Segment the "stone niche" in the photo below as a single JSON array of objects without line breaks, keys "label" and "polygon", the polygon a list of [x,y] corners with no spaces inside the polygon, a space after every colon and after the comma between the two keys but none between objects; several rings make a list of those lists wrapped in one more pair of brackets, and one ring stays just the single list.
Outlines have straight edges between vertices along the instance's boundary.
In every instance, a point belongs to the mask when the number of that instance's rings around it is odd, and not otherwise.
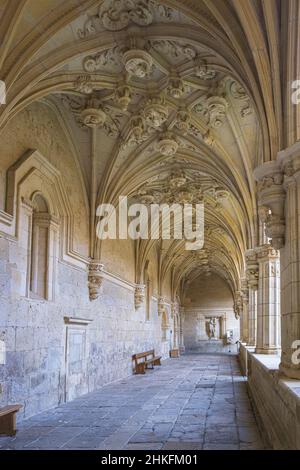
[{"label": "stone niche", "polygon": [[210,312],[188,311],[186,313],[187,321],[185,339],[185,347],[190,350],[196,350],[200,352],[214,352],[223,351],[223,348],[226,347],[226,312]]},{"label": "stone niche", "polygon": [[87,358],[88,354],[87,347],[88,344],[87,339],[87,326],[93,321],[88,319],[75,318],[71,317],[65,317],[64,319],[66,326],[66,335],[65,368],[66,372],[65,389],[65,401],[69,401],[83,394],[88,392],[86,375],[87,367]]},{"label": "stone niche", "polygon": [[204,278],[196,279],[188,288],[186,292],[184,307],[185,317],[183,328],[185,350],[203,352],[236,352],[236,347],[235,343],[239,338],[239,321],[235,317],[233,309],[233,300],[231,292],[226,283],[217,276],[213,275],[208,278]]}]

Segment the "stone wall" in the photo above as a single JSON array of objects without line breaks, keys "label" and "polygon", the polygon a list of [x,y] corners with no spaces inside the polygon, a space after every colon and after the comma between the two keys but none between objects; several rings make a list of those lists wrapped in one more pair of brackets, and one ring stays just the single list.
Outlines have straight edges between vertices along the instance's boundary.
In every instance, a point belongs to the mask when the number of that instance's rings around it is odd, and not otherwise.
[{"label": "stone wall", "polygon": [[[101,298],[91,304],[88,299],[86,272],[59,262],[56,301],[52,302],[22,298],[12,298],[9,291],[10,265],[7,261],[9,241],[0,238],[1,266],[0,330],[3,334],[6,350],[6,364],[0,366],[0,381],[2,389],[0,396],[0,405],[8,403],[22,403],[24,416],[29,416],[69,399],[95,389],[107,383],[124,377],[132,373],[131,357],[135,352],[154,348],[159,354],[161,347],[161,322],[157,312],[156,304],[153,300],[150,321],[146,322],[144,308],[135,311],[133,289],[104,279]],[[64,317],[92,320],[90,324],[73,326],[86,331],[85,359],[86,367],[83,374],[77,376],[80,383],[72,384],[72,391],[67,384],[68,357],[66,359],[67,337],[67,326]]]},{"label": "stone wall", "polygon": [[[162,337],[161,318],[158,314],[157,301],[157,261],[153,258],[155,253],[149,255],[150,271],[153,286],[147,316],[145,302],[137,310],[134,303],[135,283],[135,262],[134,243],[126,240],[118,245],[114,242],[104,243],[103,260],[105,270],[99,298],[93,302],[89,301],[88,278],[87,270],[90,240],[87,196],[74,153],[54,114],[47,106],[36,103],[13,119],[7,127],[1,139],[0,160],[0,262],[0,406],[10,403],[21,403],[23,416],[27,417],[88,392],[132,373],[131,354],[155,348],[157,353],[166,353]],[[36,193],[41,194],[47,203],[49,212],[44,219],[49,226],[48,261],[45,298],[33,298],[30,283],[32,264],[32,221],[34,217],[34,198]],[[6,178],[9,171],[12,175],[6,189]],[[7,213],[7,200],[11,201],[11,210]],[[7,351],[3,360],[3,348]]]},{"label": "stone wall", "polygon": [[247,370],[249,389],[263,432],[267,437],[268,444],[277,450],[300,450],[300,390],[298,381],[285,378],[279,375],[279,371],[280,355],[271,356],[260,354],[254,354],[250,350],[241,344],[241,350],[240,359],[243,365],[242,367]]}]

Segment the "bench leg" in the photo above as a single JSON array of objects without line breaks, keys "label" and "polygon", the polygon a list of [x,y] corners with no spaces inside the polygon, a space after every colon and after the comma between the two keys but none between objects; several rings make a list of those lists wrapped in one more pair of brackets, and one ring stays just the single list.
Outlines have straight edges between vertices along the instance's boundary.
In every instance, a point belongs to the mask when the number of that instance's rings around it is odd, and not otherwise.
[{"label": "bench leg", "polygon": [[150,367],[147,363],[146,368],[147,369],[154,369],[154,364],[152,363]]},{"label": "bench leg", "polygon": [[158,359],[154,361],[154,365],[158,365],[161,366],[161,361],[162,360]]},{"label": "bench leg", "polygon": [[140,364],[136,364],[135,374],[145,374],[145,364],[141,363]]},{"label": "bench leg", "polygon": [[0,435],[3,434],[11,436],[14,436],[16,433],[16,413],[14,412],[0,418]]}]

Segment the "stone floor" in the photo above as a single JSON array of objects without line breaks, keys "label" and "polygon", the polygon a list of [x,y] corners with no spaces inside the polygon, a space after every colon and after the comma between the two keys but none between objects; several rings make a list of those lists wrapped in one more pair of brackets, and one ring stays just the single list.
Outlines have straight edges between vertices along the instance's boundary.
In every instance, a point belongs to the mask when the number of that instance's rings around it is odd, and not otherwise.
[{"label": "stone floor", "polygon": [[24,421],[18,425],[18,432],[15,438],[0,437],[0,449],[6,449],[136,449],[151,450],[166,449],[170,450],[181,449],[187,450],[194,449],[262,449],[263,446],[247,393],[245,381],[240,372],[236,356],[220,355],[187,354],[178,359],[171,359],[164,361],[162,366],[150,371],[145,375],[134,376],[106,386],[97,391]]}]

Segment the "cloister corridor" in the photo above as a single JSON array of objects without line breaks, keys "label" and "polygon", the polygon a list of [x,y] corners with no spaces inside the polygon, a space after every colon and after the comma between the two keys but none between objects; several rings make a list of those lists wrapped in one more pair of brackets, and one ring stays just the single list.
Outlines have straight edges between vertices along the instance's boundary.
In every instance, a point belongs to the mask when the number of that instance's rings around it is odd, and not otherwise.
[{"label": "cloister corridor", "polygon": [[185,354],[179,358],[165,360],[160,368],[151,369],[144,375],[135,375],[105,386],[98,390],[21,422],[17,435],[13,438],[0,437],[0,449],[37,450],[56,449],[147,450],[241,450],[264,449],[264,447],[248,395],[246,380],[241,374],[237,356],[226,354]]},{"label": "cloister corridor", "polygon": [[[194,456],[209,460],[207,467],[212,468],[211,453],[198,450],[233,450],[233,458],[221,457],[220,465],[249,462],[258,454],[270,468],[270,452],[300,450],[300,0],[0,0],[0,466],[5,469],[5,459],[31,458],[36,459],[45,452],[13,452],[21,450],[98,450],[94,452],[48,452],[62,461],[65,455],[80,455],[86,469],[88,456],[139,454]],[[235,450],[269,450],[265,452],[240,452]]]}]

